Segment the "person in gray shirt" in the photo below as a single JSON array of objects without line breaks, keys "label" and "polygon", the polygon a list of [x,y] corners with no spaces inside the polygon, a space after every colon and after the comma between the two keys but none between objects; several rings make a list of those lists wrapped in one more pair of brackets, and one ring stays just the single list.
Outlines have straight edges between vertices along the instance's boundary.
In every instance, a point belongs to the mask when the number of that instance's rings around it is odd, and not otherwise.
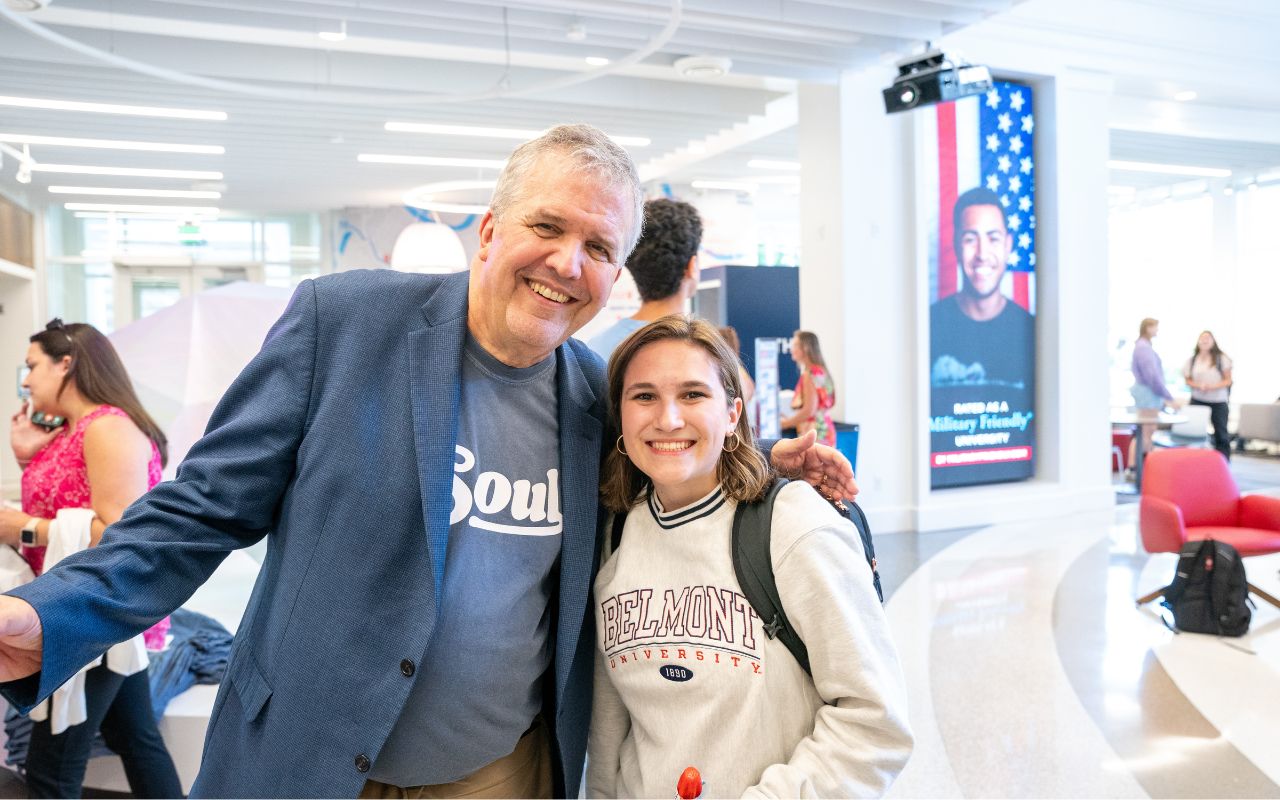
[{"label": "person in gray shirt", "polygon": [[606,361],[614,349],[628,336],[648,323],[670,314],[684,313],[688,302],[696,293],[699,275],[698,256],[703,229],[701,218],[694,206],[682,201],[663,198],[648,201],[645,205],[643,235],[627,260],[626,266],[634,280],[642,300],[641,308],[631,317],[622,319],[590,339],[587,344]]}]

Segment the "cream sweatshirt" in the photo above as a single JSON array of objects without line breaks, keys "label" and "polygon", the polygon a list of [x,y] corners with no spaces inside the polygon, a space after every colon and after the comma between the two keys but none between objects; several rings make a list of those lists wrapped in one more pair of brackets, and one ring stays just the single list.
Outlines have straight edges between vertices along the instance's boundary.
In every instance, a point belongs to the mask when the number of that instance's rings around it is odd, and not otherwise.
[{"label": "cream sweatshirt", "polygon": [[780,492],[774,510],[771,547],[773,567],[784,609],[809,651],[813,677],[808,676],[781,642],[768,638],[734,576],[730,548],[734,503],[717,491],[690,506],[666,513],[653,496],[629,512],[618,553],[607,553],[594,585],[597,645],[587,787],[588,797],[674,797],[678,776],[688,766],[699,768],[705,782],[703,797],[858,797],[882,795],[905,765],[912,748],[902,674],[857,532],[807,484],[793,481]]}]

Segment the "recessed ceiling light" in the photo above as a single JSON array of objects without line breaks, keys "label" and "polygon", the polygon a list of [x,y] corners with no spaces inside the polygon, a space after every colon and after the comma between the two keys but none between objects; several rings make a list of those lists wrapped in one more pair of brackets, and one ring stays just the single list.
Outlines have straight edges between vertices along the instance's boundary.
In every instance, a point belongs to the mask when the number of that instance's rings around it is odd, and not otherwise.
[{"label": "recessed ceiling light", "polygon": [[501,169],[507,164],[505,160],[444,157],[419,156],[384,154],[358,154],[357,160],[364,163],[397,164],[428,166],[449,166],[479,168]]},{"label": "recessed ceiling light", "polygon": [[221,212],[218,208],[209,206],[180,206],[146,205],[99,203],[88,203],[70,202],[64,204],[64,208],[70,211],[125,212],[132,213],[207,214],[217,214]]},{"label": "recessed ceiling light", "polygon": [[581,23],[573,23],[567,28],[565,36],[569,41],[582,41],[586,39],[587,35],[587,30],[585,25]]},{"label": "recessed ceiling light", "polygon": [[205,190],[167,190],[97,187],[57,186],[49,186],[48,191],[53,194],[75,194],[79,195],[141,197],[196,199],[218,199],[222,196],[219,191]]},{"label": "recessed ceiling light", "polygon": [[1154,163],[1114,160],[1108,160],[1107,165],[1110,169],[1161,174],[1182,175],[1200,177],[1228,177],[1233,173],[1228,169]]},{"label": "recessed ceiling light", "polygon": [[604,66],[610,64],[610,59],[599,56],[587,56],[584,60],[588,65],[595,66]]},{"label": "recessed ceiling light", "polygon": [[163,152],[172,152],[221,155],[225,153],[225,148],[221,146],[147,142],[32,135],[8,133],[0,133],[0,141],[5,142],[38,145]]},{"label": "recessed ceiling light", "polygon": [[1175,93],[1173,97],[1176,101],[1183,102],[1188,102],[1194,100],[1198,97],[1198,93],[1193,90],[1184,90]]},{"label": "recessed ceiling light", "polygon": [[[473,181],[450,181],[433,183],[417,187],[406,192],[403,198],[405,204],[419,209],[450,213],[481,214],[488,210],[488,200],[497,181],[475,180]],[[449,202],[438,199],[440,194],[467,192],[482,192],[486,200],[482,203]]]},{"label": "recessed ceiling light", "polygon": [[691,186],[696,189],[713,190],[719,190],[752,193],[758,189],[758,185],[753,183],[709,180],[695,180],[691,182]]},{"label": "recessed ceiling light", "polygon": [[51,0],[3,0],[5,6],[16,11],[23,12],[30,12],[42,9],[48,5]]},{"label": "recessed ceiling light", "polygon": [[180,169],[156,169],[53,164],[38,162],[32,165],[32,171],[63,174],[78,174],[159,178],[174,178],[198,180],[220,180],[224,177],[221,171],[184,170]]},{"label": "recessed ceiling light", "polygon": [[784,170],[785,171],[798,171],[801,167],[800,163],[795,161],[760,159],[753,159],[748,161],[747,166],[753,169]]},{"label": "recessed ceiling light", "polygon": [[[423,133],[445,135],[496,138],[527,141],[543,134],[545,130],[424,123],[390,121],[384,124],[385,130],[393,132]],[[611,139],[620,145],[640,147],[647,146],[652,142],[648,137],[610,135]]]},{"label": "recessed ceiling light", "polygon": [[335,29],[318,31],[317,35],[320,39],[331,42],[341,42],[347,39],[347,22],[343,18]]},{"label": "recessed ceiling light", "polygon": [[728,73],[732,67],[732,62],[729,58],[710,56],[688,56],[676,60],[673,65],[677,72],[686,77],[694,77],[698,78],[722,76]]},{"label": "recessed ceiling light", "polygon": [[228,120],[227,112],[190,109],[126,105],[11,96],[0,96],[0,106],[98,113],[151,117],[221,121]]},{"label": "recessed ceiling light", "polygon": [[76,211],[73,215],[79,219],[106,220],[115,220],[123,216],[138,219],[145,219],[150,221],[161,220],[169,220],[192,221],[202,219],[216,219],[220,214],[197,213],[149,212],[86,211]]}]

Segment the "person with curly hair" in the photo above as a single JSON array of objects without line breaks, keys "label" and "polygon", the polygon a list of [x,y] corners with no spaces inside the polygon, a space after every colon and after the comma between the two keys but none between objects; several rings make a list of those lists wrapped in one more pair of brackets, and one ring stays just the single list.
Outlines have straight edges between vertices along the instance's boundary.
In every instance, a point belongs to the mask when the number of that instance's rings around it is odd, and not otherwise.
[{"label": "person with curly hair", "polygon": [[687,301],[693,298],[698,282],[697,256],[703,231],[702,221],[696,209],[687,202],[663,198],[646,202],[642,236],[626,263],[641,296],[642,306],[632,317],[622,319],[589,340],[586,344],[607,361],[615,348],[632,333],[648,323],[670,314],[685,313]]}]

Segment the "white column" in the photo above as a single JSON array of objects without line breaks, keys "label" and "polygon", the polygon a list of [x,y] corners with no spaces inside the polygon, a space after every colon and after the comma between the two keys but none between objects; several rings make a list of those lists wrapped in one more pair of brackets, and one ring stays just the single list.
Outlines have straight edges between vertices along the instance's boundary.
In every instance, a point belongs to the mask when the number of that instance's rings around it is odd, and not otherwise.
[{"label": "white column", "polygon": [[1097,502],[1100,489],[1112,503],[1108,457],[1110,448],[1109,421],[1108,306],[1109,244],[1107,187],[1109,147],[1108,112],[1113,83],[1109,75],[1089,71],[1065,69],[1053,80],[1036,82],[1040,90],[1037,162],[1041,165],[1038,217],[1041,253],[1038,268],[1041,308],[1038,321],[1038,407],[1040,411],[1040,476]]},{"label": "white column", "polygon": [[891,81],[891,69],[845,74],[837,86],[801,86],[799,135],[802,166],[800,298],[802,327],[818,332],[837,383],[836,419],[861,424],[857,476],[864,493],[860,499],[876,531],[914,528],[913,508],[917,491],[913,460],[924,418],[914,419],[911,409],[918,382],[912,208],[909,149],[910,133],[906,115],[885,115],[879,91]]}]

